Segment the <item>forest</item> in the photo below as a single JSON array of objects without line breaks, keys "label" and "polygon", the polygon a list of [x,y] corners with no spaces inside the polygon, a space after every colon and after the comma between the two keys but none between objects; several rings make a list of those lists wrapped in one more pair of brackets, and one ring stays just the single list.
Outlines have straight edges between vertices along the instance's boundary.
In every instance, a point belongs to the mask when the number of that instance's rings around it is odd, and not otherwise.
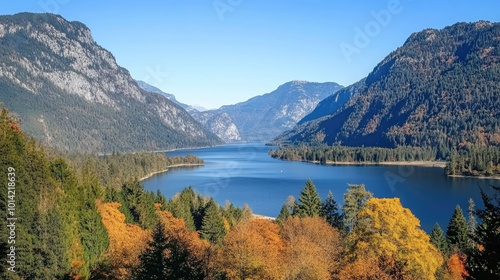
[{"label": "forest", "polygon": [[365,147],[328,146],[324,145],[306,145],[282,147],[277,150],[272,150],[268,153],[274,158],[285,160],[315,162],[323,164],[332,163],[343,163],[347,162],[360,164],[405,161],[427,161],[446,160],[447,163],[445,172],[449,175],[484,176],[500,176],[500,148],[493,146],[468,146],[461,149],[448,152],[449,156],[444,157],[440,153],[438,149],[427,147],[421,147],[403,146],[395,148]]},{"label": "forest", "polygon": [[[0,278],[5,279],[498,279],[500,275],[499,253],[500,243],[500,188],[495,187],[495,195],[482,194],[484,209],[477,209],[471,199],[465,213],[459,206],[450,210],[450,220],[445,230],[437,224],[429,235],[421,229],[419,221],[397,198],[377,198],[362,185],[349,185],[340,205],[331,193],[323,200],[318,194],[312,180],[307,180],[298,198],[289,197],[275,220],[255,218],[247,205],[241,208],[228,202],[223,206],[189,188],[168,199],[160,193],[144,190],[138,179],[148,173],[162,170],[172,164],[188,162],[201,163],[197,158],[172,159],[154,154],[111,155],[94,157],[59,155],[46,149],[22,131],[15,119],[4,108],[0,115],[0,177],[3,186],[15,185],[15,197],[7,193],[7,186],[0,193],[0,211],[16,217],[15,230],[1,231],[0,244],[2,252]],[[7,228],[8,220],[2,219],[2,228]],[[13,238],[16,244],[8,243]]]}]

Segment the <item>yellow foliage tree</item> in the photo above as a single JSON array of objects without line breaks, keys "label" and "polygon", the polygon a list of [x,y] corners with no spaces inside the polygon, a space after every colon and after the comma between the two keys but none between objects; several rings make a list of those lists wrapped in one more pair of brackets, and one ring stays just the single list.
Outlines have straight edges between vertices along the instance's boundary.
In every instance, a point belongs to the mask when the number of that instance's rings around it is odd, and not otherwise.
[{"label": "yellow foliage tree", "polygon": [[229,279],[281,279],[283,265],[280,261],[283,253],[284,244],[279,235],[279,226],[267,220],[259,219],[254,219],[239,224],[232,229],[226,236],[224,240],[222,252],[221,269]]},{"label": "yellow foliage tree", "polygon": [[319,279],[330,279],[335,270],[338,269],[339,257],[342,247],[338,231],[330,226],[324,219],[317,217],[307,217],[301,218],[294,216],[284,221],[281,232],[281,236],[285,242],[284,258],[285,268],[285,279],[306,279],[310,280]]},{"label": "yellow foliage tree", "polygon": [[443,259],[438,250],[430,243],[430,239],[426,233],[420,229],[420,222],[407,208],[403,208],[398,198],[388,199],[381,199],[373,198],[368,200],[364,208],[358,215],[359,224],[354,229],[348,238],[348,243],[352,245],[350,258],[354,259],[367,257],[376,259],[380,268],[386,273],[399,279],[435,279],[435,272],[441,266]]},{"label": "yellow foliage tree", "polygon": [[125,215],[119,211],[120,203],[114,202],[102,204],[98,202],[98,209],[101,215],[103,223],[108,233],[109,239],[109,246],[106,253],[109,260],[109,270],[114,279],[130,279],[132,270],[139,265],[139,257],[142,253],[151,239],[151,234],[149,230],[145,230],[138,226],[125,223]]}]

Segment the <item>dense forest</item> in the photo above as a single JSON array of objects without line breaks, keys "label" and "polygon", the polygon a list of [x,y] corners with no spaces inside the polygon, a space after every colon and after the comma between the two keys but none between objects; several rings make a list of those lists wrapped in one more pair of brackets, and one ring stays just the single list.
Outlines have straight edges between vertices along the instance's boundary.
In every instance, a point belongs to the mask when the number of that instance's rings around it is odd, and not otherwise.
[{"label": "dense forest", "polygon": [[[388,151],[381,149],[339,149],[334,146],[397,148],[396,155],[408,147],[415,147],[415,154],[433,155],[432,160],[454,161],[448,170],[450,174],[477,175],[498,174],[499,157],[491,157],[491,153],[498,155],[500,148],[500,75],[500,41],[496,39],[500,36],[500,24],[481,21],[472,23],[458,23],[440,30],[428,29],[412,34],[403,45],[388,55],[362,80],[338,92],[354,92],[353,97],[342,107],[331,111],[333,98],[323,100],[314,112],[292,130],[284,133],[275,140],[274,144],[298,146],[305,144],[315,146],[322,143],[331,146],[333,157],[324,156],[329,161],[347,151],[354,161],[365,161],[364,156],[373,153],[372,161],[376,162]],[[286,151],[290,156],[296,152]],[[481,155],[478,160],[472,158]]]},{"label": "dense forest", "polygon": [[95,42],[89,29],[81,22],[70,22],[58,15],[50,14],[19,13],[15,15],[0,15],[1,38],[0,51],[0,103],[22,118],[20,125],[24,131],[49,146],[68,152],[103,153],[165,150],[183,147],[196,147],[222,144],[221,140],[198,123],[182,108],[161,95],[141,90],[128,71],[117,64],[113,55]]},{"label": "dense forest", "polygon": [[[291,146],[269,151],[270,155],[275,158],[285,160],[314,162],[324,164],[347,163],[367,164],[376,163],[406,161],[434,161],[438,159],[442,159],[438,156],[439,152],[436,148],[426,148],[406,146],[394,148],[364,147],[355,147],[335,146],[319,145],[313,146],[302,145],[295,147]],[[495,147],[474,146],[452,151],[450,156],[446,158],[447,161],[445,173],[449,175],[484,176],[500,176],[500,149]]]},{"label": "dense forest", "polygon": [[[312,181],[307,181],[298,199],[288,198],[276,220],[254,218],[248,206],[240,208],[228,203],[221,207],[213,199],[201,196],[189,187],[169,200],[159,192],[145,191],[137,180],[139,176],[176,162],[153,155],[115,155],[69,160],[48,152],[34,140],[21,131],[14,118],[3,109],[0,115],[0,155],[1,179],[5,187],[0,194],[0,210],[15,220],[2,219],[2,228],[0,240],[2,266],[0,273],[2,279],[462,279],[495,279],[500,277],[499,255],[500,239],[500,187],[491,198],[483,193],[484,209],[476,209],[471,199],[466,218],[459,206],[451,213],[450,223],[444,232],[438,224],[428,236],[420,227],[418,219],[395,198],[376,198],[362,185],[348,185],[341,208],[331,193],[322,201]],[[199,160],[192,158],[182,162]]]}]

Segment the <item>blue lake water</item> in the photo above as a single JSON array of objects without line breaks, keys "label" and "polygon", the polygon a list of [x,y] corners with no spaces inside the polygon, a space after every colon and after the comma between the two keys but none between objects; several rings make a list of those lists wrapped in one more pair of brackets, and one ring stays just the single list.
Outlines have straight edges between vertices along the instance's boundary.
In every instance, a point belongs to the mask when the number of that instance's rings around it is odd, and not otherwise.
[{"label": "blue lake water", "polygon": [[456,204],[460,204],[466,216],[468,198],[473,198],[478,208],[483,206],[479,189],[480,186],[488,193],[492,193],[491,185],[499,185],[500,181],[465,178],[450,178],[444,175],[444,169],[435,167],[385,166],[362,166],[346,165],[342,166],[320,165],[302,162],[281,161],[270,157],[267,152],[272,148],[259,143],[244,143],[208,148],[167,152],[167,156],[175,156],[193,154],[205,160],[205,166],[173,168],[167,172],[156,175],[142,182],[145,189],[154,191],[158,189],[169,198],[186,187],[192,186],[198,193],[212,197],[223,206],[227,199],[239,207],[247,202],[254,213],[270,216],[278,216],[281,207],[289,195],[298,197],[307,179],[311,179],[317,188],[319,194],[323,200],[331,189],[338,203],[342,204],[343,196],[349,184],[365,184],[366,188],[373,193],[375,197],[399,197],[404,207],[409,208],[420,221],[423,229],[429,232],[437,221],[445,231]]}]

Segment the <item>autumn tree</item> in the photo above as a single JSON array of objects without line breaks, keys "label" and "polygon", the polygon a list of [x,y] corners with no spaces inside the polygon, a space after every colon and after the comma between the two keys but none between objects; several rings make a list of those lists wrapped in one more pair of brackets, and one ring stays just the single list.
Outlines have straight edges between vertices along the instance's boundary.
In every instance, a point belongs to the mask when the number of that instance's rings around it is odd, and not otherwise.
[{"label": "autumn tree", "polygon": [[259,219],[255,219],[249,221],[243,222],[234,227],[224,238],[223,248],[222,269],[229,279],[280,279],[283,272],[283,267],[282,256],[284,244],[279,235],[279,226],[267,220]]},{"label": "autumn tree", "polygon": [[469,271],[471,279],[500,279],[500,222],[500,187],[493,186],[495,192],[492,196],[488,196],[482,189],[481,192],[482,198],[485,209],[478,209],[476,212],[481,221],[481,222],[477,228],[474,238],[474,242],[478,245],[469,251],[467,263],[467,270]]},{"label": "autumn tree", "polygon": [[433,245],[443,254],[447,252],[448,248],[447,241],[443,231],[442,230],[438,223],[436,223],[431,231],[430,236],[430,240]]},{"label": "autumn tree", "polygon": [[321,200],[318,194],[315,186],[310,179],[306,183],[305,187],[301,192],[299,198],[299,203],[297,203],[297,213],[301,217],[307,217],[305,216],[314,217],[320,215],[321,207]]},{"label": "autumn tree", "polygon": [[[187,227],[184,220],[179,218],[175,218],[169,211],[161,211],[161,206],[157,204],[157,211],[164,233],[165,238],[164,263],[165,270],[162,275],[167,279],[181,279],[192,280],[205,279],[206,275],[206,269],[204,261],[204,255],[209,246],[208,242],[199,238],[198,233],[191,230]],[[164,239],[159,240],[163,242]],[[164,247],[161,245],[160,249]]]},{"label": "autumn tree", "polygon": [[398,198],[388,199],[382,199],[372,198],[367,201],[365,207],[358,213],[358,224],[348,238],[351,245],[349,252],[350,258],[354,261],[360,257],[377,260],[380,268],[387,274],[398,279],[435,279],[435,273],[442,263],[442,257],[439,251],[431,244],[428,235],[420,228],[420,222],[407,208],[403,208]]},{"label": "autumn tree", "polygon": [[301,218],[297,216],[293,216],[285,221],[282,227],[281,234],[282,238],[285,242],[284,257],[283,261],[285,265],[285,279],[329,279],[338,268],[340,251],[342,247],[338,231],[330,226],[325,220],[319,217],[307,217]]},{"label": "autumn tree", "polygon": [[462,211],[461,206],[457,205],[449,222],[446,234],[446,238],[451,250],[455,247],[461,252],[466,252],[468,243],[468,230],[467,223]]},{"label": "autumn tree", "polygon": [[443,277],[446,280],[461,280],[465,279],[466,276],[470,276],[466,270],[465,265],[466,261],[466,257],[464,254],[460,253],[453,253],[450,257],[446,262],[446,268]]},{"label": "autumn tree", "polygon": [[333,194],[330,190],[327,196],[327,197],[321,206],[321,212],[320,216],[326,219],[326,220],[331,226],[336,228],[339,230],[344,230],[343,221],[343,217],[341,213],[339,213],[339,209],[338,205],[333,196]]},{"label": "autumn tree", "polygon": [[343,213],[344,217],[344,225],[348,227],[352,231],[357,224],[358,219],[357,218],[358,213],[363,209],[363,207],[367,200],[373,197],[372,193],[366,190],[364,184],[358,184],[360,185],[353,184],[349,184],[347,191],[344,195],[344,204],[342,208]]},{"label": "autumn tree", "polygon": [[137,225],[125,223],[125,215],[119,211],[120,203],[114,202],[98,204],[98,209],[102,217],[103,223],[108,233],[109,239],[109,246],[106,254],[109,260],[109,267],[101,271],[101,278],[108,278],[112,276],[116,279],[130,279],[133,270],[137,268],[140,263],[139,256],[143,253],[145,248],[147,248],[151,235],[149,230],[145,230]]}]

